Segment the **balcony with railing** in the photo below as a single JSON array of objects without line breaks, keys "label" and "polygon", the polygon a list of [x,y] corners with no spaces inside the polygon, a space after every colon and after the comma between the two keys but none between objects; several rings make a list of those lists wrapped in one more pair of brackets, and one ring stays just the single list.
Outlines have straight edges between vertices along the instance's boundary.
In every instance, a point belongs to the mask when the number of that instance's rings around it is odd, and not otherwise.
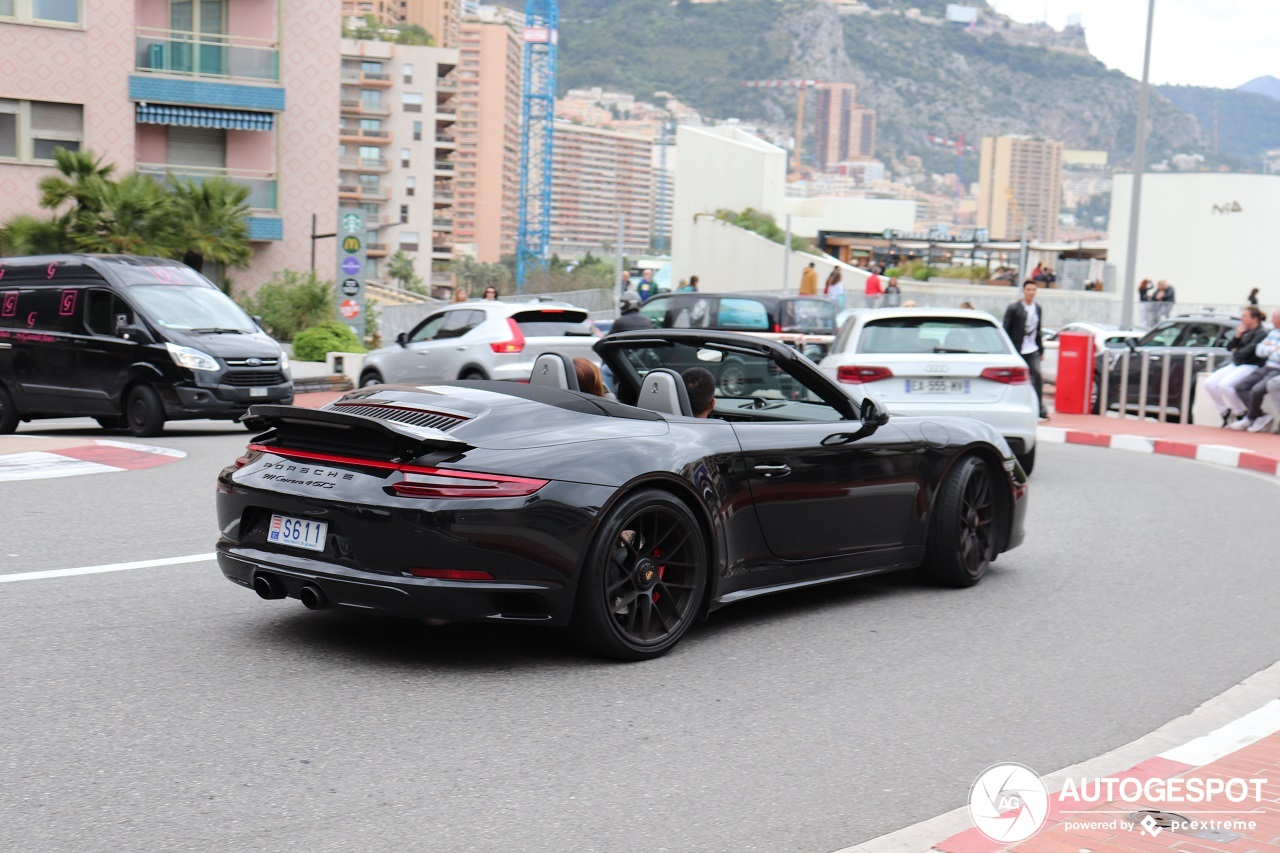
[{"label": "balcony with railing", "polygon": [[390,145],[390,132],[385,130],[373,130],[357,127],[340,127],[340,141],[376,145]]},{"label": "balcony with railing", "polygon": [[370,72],[357,69],[342,69],[340,79],[344,83],[366,87],[376,87],[389,88],[392,84],[391,75],[383,72]]},{"label": "balcony with railing", "polygon": [[275,84],[280,83],[278,42],[271,40],[241,36],[215,35],[146,27],[135,27],[136,70],[145,73],[186,77]]},{"label": "balcony with railing", "polygon": [[455,195],[453,186],[449,183],[435,183],[433,187],[433,199],[435,206],[447,206],[452,204]]},{"label": "balcony with railing", "polygon": [[352,156],[340,157],[340,167],[345,170],[350,171],[373,172],[387,172],[391,166],[389,162],[385,157],[373,158],[368,158]]},{"label": "balcony with railing", "polygon": [[389,200],[389,187],[372,187],[356,184],[339,184],[339,197],[344,200],[378,202]]},{"label": "balcony with railing", "polygon": [[340,100],[340,113],[358,116],[372,116],[385,117],[391,114],[390,105],[382,103],[372,104],[361,99],[344,98]]},{"label": "balcony with railing", "polygon": [[449,160],[436,160],[434,163],[434,169],[437,174],[443,174],[452,175],[455,170],[455,165],[453,161]]},{"label": "balcony with railing", "polygon": [[138,163],[138,172],[163,181],[170,176],[193,180],[199,183],[211,177],[225,177],[248,188],[250,193],[246,202],[251,210],[272,213],[278,210],[277,191],[277,175],[273,172],[209,168],[172,164]]}]

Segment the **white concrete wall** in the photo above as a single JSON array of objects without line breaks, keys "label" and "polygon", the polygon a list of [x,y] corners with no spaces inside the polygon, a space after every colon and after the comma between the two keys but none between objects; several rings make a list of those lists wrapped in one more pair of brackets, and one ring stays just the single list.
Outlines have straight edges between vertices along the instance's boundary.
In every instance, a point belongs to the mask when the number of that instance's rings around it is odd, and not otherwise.
[{"label": "white concrete wall", "polygon": [[[868,272],[830,258],[797,251],[786,252],[781,244],[714,218],[711,214],[697,217],[688,235],[688,247],[682,258],[687,265],[687,272],[680,273],[681,278],[693,274],[699,275],[699,291],[720,292],[756,291],[797,293],[803,269],[811,262],[815,262],[818,276],[819,293],[833,267],[840,266],[847,295],[862,295]],[[784,275],[784,253],[787,257]]]},{"label": "white concrete wall", "polygon": [[[1146,173],[1143,177],[1135,285],[1144,278],[1168,280],[1175,288],[1177,303],[1207,303],[1226,309],[1243,305],[1250,289],[1259,286],[1264,303],[1274,303],[1280,295],[1280,287],[1268,273],[1269,255],[1280,221],[1280,175],[1201,173]],[[1115,174],[1112,194],[1108,262],[1115,265],[1120,290],[1127,257],[1132,174]],[[1240,211],[1229,210],[1238,203]]]},{"label": "white concrete wall", "polygon": [[681,125],[677,132],[678,161],[676,165],[672,233],[673,281],[695,274],[702,276],[731,262],[727,257],[714,263],[694,241],[695,215],[712,214],[721,209],[740,211],[750,208],[774,215],[780,222],[784,214],[786,151],[737,128],[698,128]]},{"label": "white concrete wall", "polygon": [[902,232],[913,232],[916,218],[916,202],[909,200],[829,197],[787,198],[785,204],[786,212],[792,215],[792,231],[799,236],[815,238],[820,230],[877,233],[892,229]]}]

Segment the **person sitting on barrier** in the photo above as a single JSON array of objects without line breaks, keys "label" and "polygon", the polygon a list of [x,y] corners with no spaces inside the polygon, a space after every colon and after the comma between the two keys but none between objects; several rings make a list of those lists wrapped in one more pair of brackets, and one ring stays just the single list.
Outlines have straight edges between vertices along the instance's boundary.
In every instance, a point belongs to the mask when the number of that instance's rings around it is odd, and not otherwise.
[{"label": "person sitting on barrier", "polygon": [[1231,361],[1211,374],[1204,387],[1222,418],[1222,426],[1227,426],[1234,416],[1243,416],[1246,406],[1236,391],[1235,386],[1260,367],[1265,359],[1257,354],[1257,345],[1267,337],[1267,331],[1264,326],[1265,315],[1258,307],[1251,305],[1245,307],[1240,325],[1227,347],[1232,353]]},{"label": "person sitting on barrier", "polygon": [[701,367],[692,367],[683,371],[681,375],[685,383],[690,404],[694,417],[701,418],[708,418],[715,406],[715,393],[716,381],[714,375],[706,369]]},{"label": "person sitting on barrier", "polygon": [[1266,396],[1266,386],[1271,379],[1280,376],[1280,309],[1275,309],[1271,318],[1274,328],[1256,347],[1256,354],[1267,359],[1262,367],[1246,376],[1233,387],[1246,406],[1246,410],[1241,419],[1230,425],[1231,429],[1259,432],[1267,428],[1274,421],[1274,416],[1262,413],[1262,403]]},{"label": "person sitting on barrier", "polygon": [[1276,412],[1280,412],[1280,376],[1275,376],[1267,380],[1264,387],[1267,395],[1271,402],[1273,408]]}]

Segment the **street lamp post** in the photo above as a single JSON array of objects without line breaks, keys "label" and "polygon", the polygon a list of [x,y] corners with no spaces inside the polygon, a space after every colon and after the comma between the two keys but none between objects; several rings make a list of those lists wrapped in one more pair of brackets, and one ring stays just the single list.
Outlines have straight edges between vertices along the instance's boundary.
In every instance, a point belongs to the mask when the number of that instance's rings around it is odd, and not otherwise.
[{"label": "street lamp post", "polygon": [[1135,140],[1131,202],[1123,284],[1121,324],[1124,329],[1131,329],[1133,322],[1137,252],[1139,234],[1139,218],[1142,178],[1145,168],[1145,155],[1149,93],[1149,71],[1151,54],[1155,0],[1149,0],[1142,80],[1140,89]]}]

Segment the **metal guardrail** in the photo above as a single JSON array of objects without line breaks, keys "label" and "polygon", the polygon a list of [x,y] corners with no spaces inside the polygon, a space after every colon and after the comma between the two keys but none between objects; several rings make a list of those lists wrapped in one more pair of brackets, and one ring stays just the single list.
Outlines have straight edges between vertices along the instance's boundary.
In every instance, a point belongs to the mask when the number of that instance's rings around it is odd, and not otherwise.
[{"label": "metal guardrail", "polygon": [[[1216,369],[1219,358],[1230,358],[1217,353],[1198,354],[1189,350],[1176,357],[1169,351],[1153,355],[1144,354],[1140,349],[1125,346],[1113,359],[1112,351],[1106,351],[1104,362],[1105,368],[1098,389],[1098,411],[1105,416],[1114,402],[1121,418],[1135,417],[1140,420],[1154,417],[1161,422],[1166,422],[1171,415],[1170,380],[1172,369],[1177,361],[1181,361],[1182,373],[1182,385],[1177,401],[1177,415],[1182,423],[1190,423],[1197,376],[1202,372],[1211,373]],[[1135,357],[1143,360],[1138,378],[1137,401],[1130,401],[1129,395],[1132,361]],[[1152,379],[1151,370],[1157,363],[1160,367],[1159,378],[1159,394],[1153,404],[1149,399]],[[1110,400],[1111,375],[1119,368],[1119,386],[1117,390],[1117,400]]]}]

